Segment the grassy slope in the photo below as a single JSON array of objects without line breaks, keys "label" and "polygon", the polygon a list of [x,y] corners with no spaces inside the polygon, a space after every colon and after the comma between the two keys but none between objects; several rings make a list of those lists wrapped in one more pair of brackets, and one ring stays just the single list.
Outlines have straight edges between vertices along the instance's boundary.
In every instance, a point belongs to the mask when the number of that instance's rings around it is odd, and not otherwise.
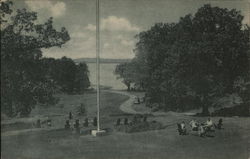
[{"label": "grassy slope", "polygon": [[[96,93],[94,92],[87,92],[86,94],[82,95],[67,95],[65,94],[57,95],[60,99],[59,103],[54,106],[38,106],[33,112],[32,110],[31,116],[47,116],[51,118],[53,123],[52,124],[63,127],[68,117],[69,112],[72,112],[74,120],[75,119],[80,119],[80,123],[84,122],[84,118],[88,117],[89,119],[93,119],[96,115]],[[108,116],[115,114],[121,114],[122,112],[119,108],[120,104],[128,99],[128,97],[123,95],[107,92],[101,92],[100,99],[100,104],[101,102],[100,109],[101,113],[100,115],[103,120],[103,121],[110,120]],[[78,116],[77,113],[77,107],[79,107],[81,103],[84,103],[86,107],[87,111],[87,116]]]},{"label": "grassy slope", "polygon": [[[54,115],[67,114],[71,111],[74,114],[76,114],[76,110],[78,106],[82,103],[84,103],[88,112],[88,116],[94,116],[96,113],[96,93],[94,92],[88,92],[83,95],[73,95],[61,94],[56,96],[60,98],[60,99],[59,103],[54,106],[38,106],[31,114],[31,116],[40,115]],[[128,98],[129,97],[118,94],[106,92],[101,92],[100,99],[101,106],[101,111],[104,111],[103,115],[107,115],[108,112],[117,113],[122,113],[119,109],[119,104],[128,99]]]},{"label": "grassy slope", "polygon": [[[25,134],[16,136],[2,137],[1,143],[2,147],[2,153],[1,158],[6,159],[14,159],[18,158],[27,159],[62,159],[105,158],[113,159],[111,158],[131,159],[140,158],[189,159],[247,159],[249,155],[248,153],[250,146],[247,147],[250,138],[249,134],[250,130],[250,118],[223,118],[225,129],[217,131],[212,134],[214,137],[201,138],[196,136],[196,134],[192,134],[185,136],[178,136],[176,129],[176,122],[184,121],[188,122],[191,117],[169,112],[164,116],[152,116],[147,120],[156,120],[163,123],[166,127],[164,130],[152,131],[129,134],[117,132],[113,132],[106,136],[96,138],[89,135],[83,136],[78,136],[73,133],[62,130],[57,130],[36,132],[32,132]],[[68,111],[75,111],[75,106],[84,101],[87,105],[90,116],[95,114],[95,94],[89,94],[82,97],[75,95],[71,96],[65,95],[61,95],[61,101],[55,108],[40,108],[33,112],[33,115],[39,114],[46,115],[54,115],[54,118],[64,122],[65,114],[62,118],[56,115],[66,113],[66,118]],[[119,104],[128,98],[125,96],[103,92],[101,100],[102,104],[102,127],[107,127],[111,128],[117,117],[112,114],[120,114]],[[198,121],[205,121],[205,118],[197,118]],[[213,118],[216,122],[219,118]],[[62,109],[61,104],[65,104]]]},{"label": "grassy slope", "polygon": [[[245,127],[250,123],[249,119],[239,118],[235,120],[233,119],[227,118],[224,125],[226,129],[214,132],[215,137],[211,138],[200,138],[195,135],[179,136],[176,132],[176,126],[170,126],[163,130],[143,132],[139,133],[129,134],[114,132],[110,135],[96,138],[89,135],[80,137],[64,131],[58,131],[44,132],[22,135],[14,137],[9,137],[2,139],[2,144],[3,148],[2,154],[2,158],[6,159],[23,158],[27,159],[28,158],[36,159],[37,158],[64,159],[73,158],[71,159],[90,158],[119,158],[123,159],[130,158],[146,158],[195,159],[248,159],[247,141],[249,140],[249,127]],[[166,117],[162,117],[158,120],[166,120]]]}]

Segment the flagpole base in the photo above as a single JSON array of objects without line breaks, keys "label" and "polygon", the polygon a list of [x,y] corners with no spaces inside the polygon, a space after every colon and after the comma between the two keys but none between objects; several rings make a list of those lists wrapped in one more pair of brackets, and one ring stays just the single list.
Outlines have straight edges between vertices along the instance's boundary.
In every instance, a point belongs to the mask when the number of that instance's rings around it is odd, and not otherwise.
[{"label": "flagpole base", "polygon": [[91,135],[96,137],[99,136],[103,136],[107,133],[106,132],[105,130],[91,130]]}]

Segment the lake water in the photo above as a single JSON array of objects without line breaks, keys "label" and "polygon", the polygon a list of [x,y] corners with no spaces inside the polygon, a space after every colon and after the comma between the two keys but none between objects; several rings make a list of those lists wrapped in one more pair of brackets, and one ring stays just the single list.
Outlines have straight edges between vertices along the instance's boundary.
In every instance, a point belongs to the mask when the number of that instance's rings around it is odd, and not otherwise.
[{"label": "lake water", "polygon": [[[122,79],[117,79],[113,72],[114,72],[116,65],[119,65],[116,63],[101,63],[100,66],[100,84],[104,86],[108,86],[113,88],[111,89],[119,90],[126,89],[126,86],[122,83]],[[95,85],[96,83],[96,64],[94,63],[87,63],[89,70],[90,73],[89,78],[92,85]]]}]

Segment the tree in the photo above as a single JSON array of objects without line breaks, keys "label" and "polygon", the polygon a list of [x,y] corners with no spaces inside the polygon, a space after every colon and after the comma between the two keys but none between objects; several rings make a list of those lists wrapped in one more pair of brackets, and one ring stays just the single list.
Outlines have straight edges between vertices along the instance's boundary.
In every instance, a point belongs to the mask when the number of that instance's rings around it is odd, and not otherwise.
[{"label": "tree", "polygon": [[73,60],[69,58],[65,57],[61,57],[63,58],[57,60],[56,62],[57,66],[56,68],[57,73],[55,75],[55,80],[60,87],[63,92],[70,93],[70,94],[74,93],[75,84],[75,80],[77,71],[77,67]]},{"label": "tree", "polygon": [[239,12],[234,9],[230,10],[217,7],[212,7],[209,5],[203,5],[194,16],[188,15],[181,18],[178,23],[172,24],[166,24],[160,23],[153,26],[150,30],[142,32],[137,36],[139,40],[135,50],[136,56],[134,60],[139,62],[144,67],[144,71],[138,69],[132,70],[138,73],[144,72],[143,81],[145,81],[146,93],[150,98],[150,103],[158,103],[162,105],[165,110],[181,108],[189,102],[202,106],[204,115],[209,114],[208,107],[212,104],[214,97],[221,97],[228,93],[235,92],[234,85],[235,81],[240,77],[245,78],[249,70],[249,27],[242,25],[243,16]]},{"label": "tree", "polygon": [[133,74],[130,63],[125,62],[127,63],[122,63],[116,66],[116,68],[114,72],[117,76],[118,74],[118,78],[122,78],[123,79],[123,83],[127,86],[127,90],[130,91],[131,84],[133,80]]},{"label": "tree", "polygon": [[83,93],[90,85],[89,76],[89,72],[88,67],[86,63],[81,62],[81,64],[80,62],[77,66],[77,69],[75,81],[76,87],[75,85],[76,92],[81,93]]},{"label": "tree", "polygon": [[[187,83],[197,95],[203,105],[203,114],[208,114],[208,105],[211,105],[212,99],[215,96],[222,96],[228,93],[233,93],[233,89],[234,83],[238,77],[247,75],[249,67],[249,63],[247,55],[247,51],[249,50],[249,36],[246,36],[242,24],[243,17],[240,13],[234,9],[230,10],[217,7],[212,7],[209,5],[205,5],[198,10],[194,17],[189,19],[192,21],[192,29],[187,32],[192,38],[188,40],[192,42],[186,47],[185,51],[186,53],[182,56],[184,61],[188,66],[184,66],[182,71]],[[181,21],[182,28],[187,29],[187,25],[182,25]]]},{"label": "tree", "polygon": [[44,58],[42,59],[44,75],[48,78],[53,79],[52,80],[57,88],[56,90],[66,93],[71,93],[69,94],[76,93],[84,93],[84,92],[90,85],[89,77],[89,72],[87,64],[85,63],[76,64],[72,59],[65,57],[60,58],[62,59]]},{"label": "tree", "polygon": [[17,10],[16,14],[12,14],[11,6],[13,2],[7,1],[3,1],[0,8],[1,16],[1,88],[1,107],[4,113],[10,116],[14,116],[19,114],[22,116],[28,115],[36,103],[44,103],[53,102],[53,82],[41,73],[42,71],[41,59],[42,55],[41,48],[47,48],[55,46],[61,47],[66,42],[70,39],[69,35],[66,29],[62,27],[61,31],[56,31],[53,27],[53,19],[51,18],[43,24],[37,24],[37,12],[30,12],[25,9]]}]

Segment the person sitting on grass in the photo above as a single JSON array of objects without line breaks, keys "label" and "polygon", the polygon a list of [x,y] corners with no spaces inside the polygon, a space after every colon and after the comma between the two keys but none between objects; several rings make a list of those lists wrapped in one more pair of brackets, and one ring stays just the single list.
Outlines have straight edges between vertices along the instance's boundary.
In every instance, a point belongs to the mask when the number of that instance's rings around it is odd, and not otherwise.
[{"label": "person sitting on grass", "polygon": [[128,125],[128,118],[124,118],[124,125]]},{"label": "person sitting on grass", "polygon": [[198,128],[198,134],[200,137],[204,137],[206,133],[206,130],[203,124],[200,124]]},{"label": "person sitting on grass", "polygon": [[75,120],[75,122],[74,126],[76,133],[78,133],[79,135],[80,131],[80,126],[79,119]]},{"label": "person sitting on grass", "polygon": [[85,117],[84,124],[83,123],[84,127],[88,127],[89,126],[89,122],[87,117],[86,119]]},{"label": "person sitting on grass", "polygon": [[66,130],[70,130],[70,124],[69,120],[66,120],[65,127]]},{"label": "person sitting on grass", "polygon": [[121,119],[119,117],[116,122],[116,126],[119,126],[121,122]]},{"label": "person sitting on grass", "polygon": [[198,125],[197,121],[193,120],[191,120],[189,124],[190,124],[192,131],[198,131]]},{"label": "person sitting on grass", "polygon": [[97,126],[97,117],[94,117],[93,122],[93,126]]},{"label": "person sitting on grass", "polygon": [[47,121],[47,126],[51,127],[52,125],[51,121],[52,122],[51,118],[50,120],[49,118]]},{"label": "person sitting on grass", "polygon": [[181,123],[177,123],[179,135],[186,135],[187,134],[186,125],[185,127],[185,122],[184,121],[180,124]]},{"label": "person sitting on grass", "polygon": [[181,128],[183,131],[187,131],[186,130],[185,122],[183,120],[181,124]]},{"label": "person sitting on grass", "polygon": [[213,125],[213,121],[209,118],[208,119],[206,122],[206,126],[208,131],[212,130]]},{"label": "person sitting on grass", "polygon": [[222,125],[223,120],[220,118],[218,122],[218,124],[214,124],[215,128],[219,129],[223,129],[222,128],[223,123]]},{"label": "person sitting on grass", "polygon": [[38,119],[36,125],[37,128],[41,128],[41,123],[40,119]]},{"label": "person sitting on grass", "polygon": [[74,118],[73,117],[72,112],[69,112],[69,118],[70,120]]},{"label": "person sitting on grass", "polygon": [[138,122],[138,116],[136,114],[133,118],[133,119],[132,123],[135,124]]}]

